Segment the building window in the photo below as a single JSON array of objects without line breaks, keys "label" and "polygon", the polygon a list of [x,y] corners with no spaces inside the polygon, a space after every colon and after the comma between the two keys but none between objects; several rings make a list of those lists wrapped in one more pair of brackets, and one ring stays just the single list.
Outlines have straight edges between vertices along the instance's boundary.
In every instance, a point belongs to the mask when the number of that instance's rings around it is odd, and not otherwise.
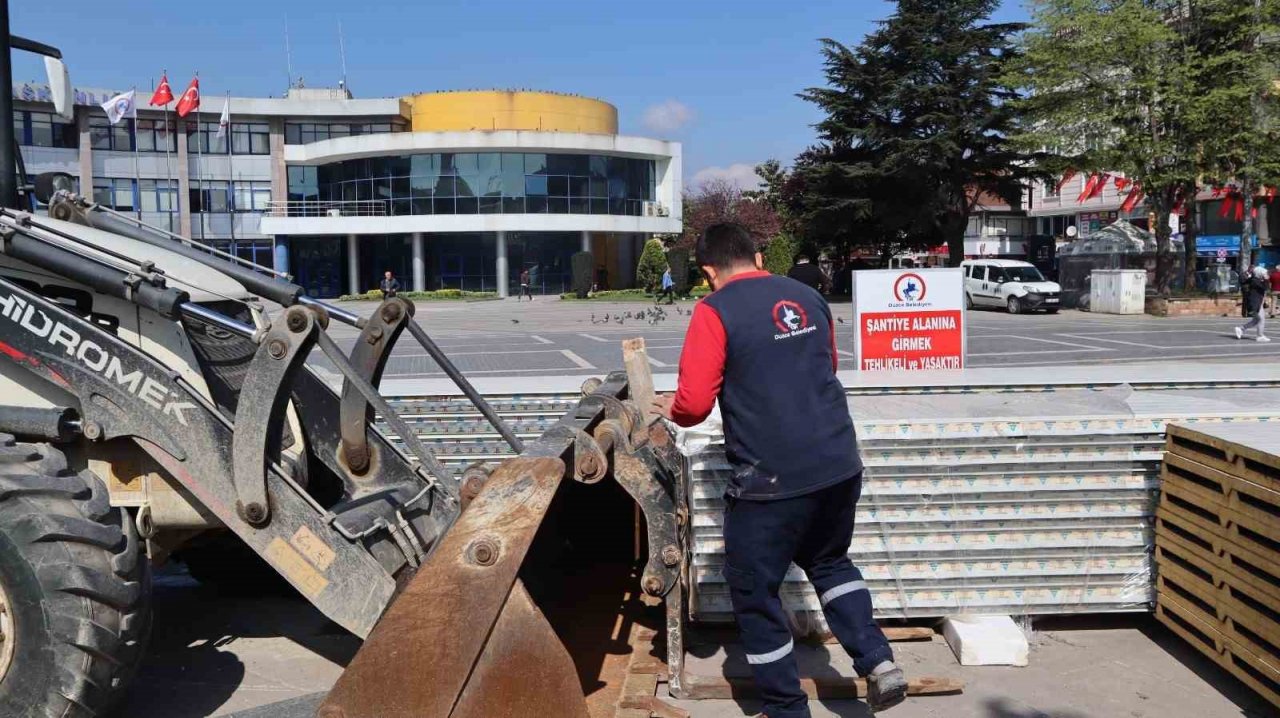
[{"label": "building window", "polygon": [[218,180],[202,180],[192,183],[196,185],[190,191],[190,205],[193,212],[220,213],[227,213],[230,207],[229,182]]},{"label": "building window", "polygon": [[51,113],[14,110],[14,123],[15,137],[19,144],[23,146],[73,148],[78,147],[78,135],[74,123],[67,123]]},{"label": "building window", "polygon": [[187,137],[188,153],[219,154],[228,154],[228,139],[225,133],[222,137],[218,137],[219,122],[187,122],[185,130]]},{"label": "building window", "polygon": [[231,123],[231,130],[232,140],[231,149],[233,154],[269,155],[269,125],[265,123]]},{"label": "building window", "polygon": [[152,119],[138,118],[137,123],[137,144],[139,152],[176,152],[177,148],[173,123],[160,119]]},{"label": "building window", "polygon": [[133,119],[123,119],[115,125],[110,124],[106,116],[90,115],[89,122],[91,145],[93,150],[120,151],[133,151]]},{"label": "building window", "polygon": [[519,214],[528,213],[642,215],[644,203],[654,199],[656,192],[656,164],[651,160],[579,154],[482,153],[433,153],[351,160],[315,167],[289,167],[290,200],[314,199],[323,202],[367,202],[370,206],[363,211],[390,214]]},{"label": "building window", "polygon": [[1043,183],[1042,198],[1045,199],[1052,199],[1059,198],[1061,193],[1057,182],[1051,180]]},{"label": "building window", "polygon": [[177,190],[178,184],[176,180],[152,179],[141,179],[139,185],[139,198],[142,212],[177,212]]},{"label": "building window", "polygon": [[119,211],[135,211],[135,195],[134,180],[130,178],[94,178],[93,189],[93,197],[95,202],[106,207]]},{"label": "building window", "polygon": [[271,199],[271,185],[269,181],[235,181],[233,185],[233,206],[235,212],[265,212]]},{"label": "building window", "polygon": [[285,123],[285,144],[304,144],[331,139],[359,135],[385,133],[403,131],[403,127],[386,122],[377,122],[373,123]]}]

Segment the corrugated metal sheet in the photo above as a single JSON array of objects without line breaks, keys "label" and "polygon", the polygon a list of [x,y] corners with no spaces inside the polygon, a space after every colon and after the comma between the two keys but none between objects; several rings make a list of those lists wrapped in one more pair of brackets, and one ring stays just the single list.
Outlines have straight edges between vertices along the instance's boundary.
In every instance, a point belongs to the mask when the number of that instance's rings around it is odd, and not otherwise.
[{"label": "corrugated metal sheet", "polygon": [[[1040,614],[1145,610],[1152,599],[1150,554],[1153,507],[1167,422],[1194,424],[1280,422],[1280,380],[1265,382],[1207,378],[1148,382],[1145,386],[1094,384],[1057,387],[1011,373],[1008,385],[870,388],[857,386],[848,392],[867,468],[851,555],[867,576],[879,617],[926,617],[972,611]],[[730,620],[730,608],[723,578],[722,495],[728,472],[717,427],[713,422],[685,436],[689,447],[704,446],[691,456],[692,558],[690,609],[696,621]],[[476,459],[500,459],[508,453],[500,438],[457,396],[406,396],[394,402],[450,467],[457,469]],[[522,435],[536,436],[574,403],[576,395],[563,391],[531,395],[494,394],[491,399]],[[782,592],[788,608],[801,613],[819,609],[814,593],[794,566]]]}]

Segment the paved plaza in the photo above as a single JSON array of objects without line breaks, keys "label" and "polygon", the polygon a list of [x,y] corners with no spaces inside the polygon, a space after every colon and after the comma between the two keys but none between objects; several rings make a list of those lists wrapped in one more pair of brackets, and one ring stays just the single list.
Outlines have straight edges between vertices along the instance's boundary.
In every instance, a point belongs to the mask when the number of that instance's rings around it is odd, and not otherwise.
[{"label": "paved plaza", "polygon": [[[532,302],[516,300],[419,303],[417,318],[468,376],[573,375],[599,374],[621,367],[620,343],[623,338],[645,336],[655,373],[675,373],[692,302],[660,307],[662,313],[654,317],[652,304],[641,302],[576,302],[543,296]],[[1230,317],[1163,317],[1104,315],[1070,310],[1055,314],[1010,315],[993,309],[968,311],[968,364],[973,367],[1020,367],[1117,364],[1191,360],[1213,362],[1276,360],[1280,367],[1280,341],[1267,344],[1236,340],[1231,329],[1241,321]],[[441,377],[443,372],[406,334],[388,365],[386,376],[406,379]],[[854,369],[852,309],[848,301],[832,304],[837,321],[841,369]],[[348,350],[356,335],[355,329],[336,325],[331,331]],[[343,303],[344,308],[366,315],[377,306],[373,303]],[[1280,337],[1279,319],[1274,332]]]}]

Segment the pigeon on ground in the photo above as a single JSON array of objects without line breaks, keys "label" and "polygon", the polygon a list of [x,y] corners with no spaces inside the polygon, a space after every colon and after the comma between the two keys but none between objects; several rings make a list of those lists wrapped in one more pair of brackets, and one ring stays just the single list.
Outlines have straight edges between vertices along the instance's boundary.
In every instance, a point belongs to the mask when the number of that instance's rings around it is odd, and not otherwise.
[{"label": "pigeon on ground", "polygon": [[845,321],[843,318],[844,317],[837,317],[837,321],[842,324],[846,322]]},{"label": "pigeon on ground", "polygon": [[518,319],[511,319],[512,324],[516,324],[520,323]]}]

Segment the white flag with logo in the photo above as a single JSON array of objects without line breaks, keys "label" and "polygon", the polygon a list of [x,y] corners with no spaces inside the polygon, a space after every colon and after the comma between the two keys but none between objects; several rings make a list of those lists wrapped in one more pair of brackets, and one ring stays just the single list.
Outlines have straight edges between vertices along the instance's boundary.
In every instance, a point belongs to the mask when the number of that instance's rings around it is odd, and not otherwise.
[{"label": "white flag with logo", "polygon": [[101,105],[112,125],[118,124],[123,118],[136,118],[135,91],[131,91],[117,95]]},{"label": "white flag with logo", "polygon": [[225,138],[229,128],[230,119],[229,108],[229,96],[225,101],[220,118],[216,138],[221,139]]}]

